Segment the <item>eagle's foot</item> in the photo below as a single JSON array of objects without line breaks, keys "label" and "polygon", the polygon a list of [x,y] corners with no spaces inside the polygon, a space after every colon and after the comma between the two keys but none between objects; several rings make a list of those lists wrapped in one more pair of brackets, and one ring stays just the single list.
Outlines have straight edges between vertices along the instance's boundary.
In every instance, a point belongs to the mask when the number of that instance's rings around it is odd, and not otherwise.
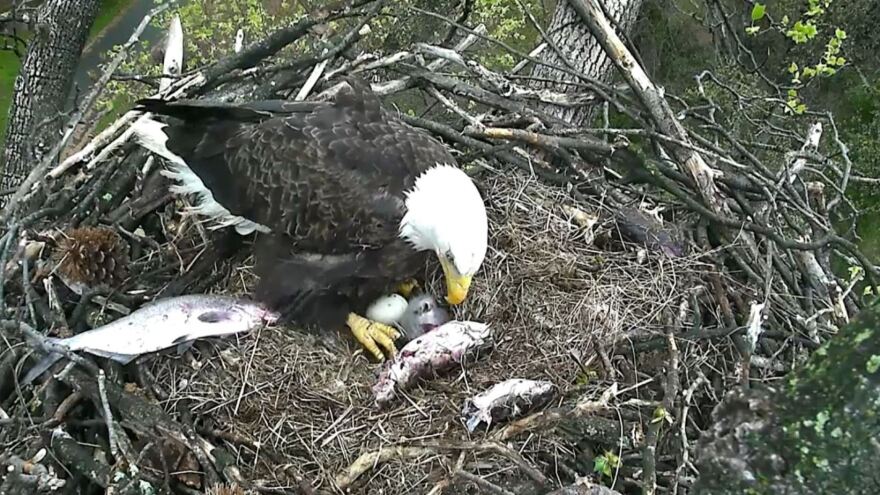
[{"label": "eagle's foot", "polygon": [[418,281],[414,279],[410,279],[402,282],[398,285],[397,292],[405,298],[409,298],[412,293],[415,289],[419,287]]},{"label": "eagle's foot", "polygon": [[400,335],[396,329],[387,325],[367,319],[354,313],[349,313],[347,320],[347,324],[355,337],[362,345],[380,361],[384,360],[383,354],[380,350],[380,345],[385,351],[391,358],[397,351],[394,342]]}]

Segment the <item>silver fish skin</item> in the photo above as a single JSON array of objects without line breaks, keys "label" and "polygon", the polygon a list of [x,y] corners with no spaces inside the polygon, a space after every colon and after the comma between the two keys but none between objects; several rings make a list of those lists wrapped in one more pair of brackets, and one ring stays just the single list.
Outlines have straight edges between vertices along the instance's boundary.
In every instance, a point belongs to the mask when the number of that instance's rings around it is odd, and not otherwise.
[{"label": "silver fish skin", "polygon": [[450,314],[429,294],[425,293],[414,297],[410,300],[404,313],[399,319],[397,323],[402,331],[401,341],[405,344],[437,328],[450,321]]},{"label": "silver fish skin", "polygon": [[430,378],[436,373],[441,373],[460,366],[464,361],[475,356],[494,345],[491,328],[484,323],[453,320],[411,341],[402,348],[393,359],[385,363],[373,388],[374,397],[378,408],[384,408],[396,398],[398,391],[410,388],[421,380]]},{"label": "silver fish skin", "polygon": [[[81,351],[107,358],[126,364],[141,355],[165,349],[206,337],[229,335],[250,330],[264,323],[273,323],[279,316],[254,302],[229,296],[207,294],[203,295],[186,295],[158,300],[147,304],[128,315],[102,326],[65,339],[46,338],[46,342],[70,351]],[[62,354],[52,353],[32,369],[23,380],[27,384],[61,358]]]},{"label": "silver fish skin", "polygon": [[520,379],[508,379],[495,385],[471,398],[465,400],[462,409],[462,416],[469,432],[474,432],[480,424],[485,424],[487,429],[493,424],[515,418],[547,404],[556,395],[556,388],[551,382]]}]

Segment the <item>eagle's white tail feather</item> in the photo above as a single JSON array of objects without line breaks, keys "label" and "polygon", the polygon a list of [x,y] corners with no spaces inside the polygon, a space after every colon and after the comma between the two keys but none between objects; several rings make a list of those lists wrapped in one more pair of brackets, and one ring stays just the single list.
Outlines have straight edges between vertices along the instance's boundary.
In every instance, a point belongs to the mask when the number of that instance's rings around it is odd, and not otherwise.
[{"label": "eagle's white tail feather", "polygon": [[205,186],[203,182],[190,168],[182,158],[169,150],[166,145],[169,136],[163,130],[168,125],[147,117],[142,117],[133,126],[133,131],[138,143],[148,150],[168,160],[168,167],[159,173],[178,183],[169,188],[170,192],[177,195],[191,195],[196,197],[194,206],[187,208],[187,212],[203,216],[215,223],[210,229],[214,230],[231,226],[241,235],[247,235],[257,231],[264,233],[270,232],[269,228],[240,216],[234,215],[215,200],[210,190]]}]

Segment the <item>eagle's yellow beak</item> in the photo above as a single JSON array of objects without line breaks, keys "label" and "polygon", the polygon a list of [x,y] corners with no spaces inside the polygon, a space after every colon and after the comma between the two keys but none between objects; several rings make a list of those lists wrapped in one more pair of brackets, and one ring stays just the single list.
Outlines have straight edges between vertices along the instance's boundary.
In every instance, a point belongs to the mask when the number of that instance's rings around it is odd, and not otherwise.
[{"label": "eagle's yellow beak", "polygon": [[447,295],[446,299],[449,304],[456,305],[460,304],[466,299],[471,281],[473,276],[467,275],[463,275],[459,273],[452,263],[441,257],[440,261],[444,272],[447,288]]}]

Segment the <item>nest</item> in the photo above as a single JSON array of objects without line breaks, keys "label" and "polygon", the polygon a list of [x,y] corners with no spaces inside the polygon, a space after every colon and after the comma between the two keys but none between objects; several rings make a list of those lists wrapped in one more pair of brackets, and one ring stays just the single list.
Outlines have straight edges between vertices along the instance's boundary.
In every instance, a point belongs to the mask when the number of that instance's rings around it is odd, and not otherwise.
[{"label": "nest", "polygon": [[[388,411],[375,410],[372,391],[378,368],[345,332],[312,334],[279,325],[232,338],[202,340],[180,357],[169,351],[123,366],[89,357],[32,387],[21,387],[13,380],[33,361],[22,336],[69,335],[114,319],[153,299],[187,293],[249,294],[255,283],[250,255],[184,213],[187,200],[170,194],[162,162],[131,141],[130,126],[141,114],[129,111],[58,164],[50,153],[9,199],[0,250],[3,329],[15,330],[0,353],[1,493],[32,493],[40,486],[125,493],[144,485],[181,493],[253,490],[268,493],[545,493],[587,480],[629,493],[659,490],[687,493],[700,474],[694,443],[714,422],[709,413],[727,390],[754,382],[777,380],[865,305],[862,281],[845,280],[831,270],[832,255],[841,256],[876,286],[880,272],[831,221],[832,205],[849,203],[822,191],[844,191],[849,178],[815,173],[790,151],[811,149],[826,167],[839,152],[802,139],[799,121],[756,126],[753,135],[774,134],[773,145],[733,141],[714,103],[690,107],[684,98],[646,109],[613,92],[610,108],[626,105],[626,115],[649,115],[651,123],[629,122],[621,129],[591,130],[564,124],[544,110],[548,100],[575,107],[603,96],[592,92],[567,94],[524,86],[524,80],[489,70],[470,54],[483,35],[463,31],[454,51],[421,44],[395,54],[348,56],[384,2],[367,2],[356,12],[341,6],[314,13],[207,67],[177,77],[157,95],[238,101],[271,97],[327,97],[343,74],[367,75],[382,98],[425,96],[439,104],[417,117],[401,111],[401,118],[447,142],[464,165],[486,165],[477,174],[490,216],[490,249],[465,305],[454,316],[492,325],[497,346],[481,359],[402,394]],[[507,378],[548,380],[561,391],[551,404],[520,419],[469,436],[459,414],[465,399]],[[346,30],[318,52],[285,54],[284,47],[307,38],[320,25],[350,17]],[[436,295],[443,290],[437,270],[426,272],[426,288]],[[664,96],[656,88],[630,87],[643,101]],[[126,56],[124,47],[106,67],[108,79]],[[776,98],[740,99],[750,105],[774,102]]]},{"label": "nest", "polygon": [[[490,218],[490,251],[480,277],[475,280],[472,295],[456,316],[492,324],[498,343],[492,353],[465,369],[427,382],[399,398],[392,409],[379,413],[374,407],[371,391],[377,369],[356,346],[345,347],[340,339],[320,339],[288,327],[267,328],[233,342],[204,344],[198,358],[156,359],[151,370],[167,393],[164,407],[174,411],[181,403],[204,419],[212,435],[229,440],[247,479],[258,480],[266,486],[291,486],[300,478],[319,486],[337,483],[361,493],[427,493],[438,480],[431,475],[441,464],[442,450],[427,452],[408,461],[384,464],[352,485],[346,477],[336,478],[361,456],[390,445],[422,441],[446,445],[470,440],[459,416],[464,399],[510,377],[551,380],[563,391],[558,404],[594,381],[600,370],[591,359],[599,346],[611,348],[632,332],[662,331],[664,306],[678,299],[680,281],[695,264],[689,260],[639,256],[638,247],[619,245],[617,252],[595,248],[596,239],[614,243],[608,215],[597,203],[590,215],[601,219],[592,226],[579,226],[571,216],[578,211],[563,192],[520,173],[487,176],[482,183]],[[530,441],[528,449],[537,453],[572,448],[551,434]],[[236,272],[220,285],[237,292],[247,286],[249,281]],[[278,458],[296,469],[278,469]],[[442,287],[435,278],[432,291]]]}]

